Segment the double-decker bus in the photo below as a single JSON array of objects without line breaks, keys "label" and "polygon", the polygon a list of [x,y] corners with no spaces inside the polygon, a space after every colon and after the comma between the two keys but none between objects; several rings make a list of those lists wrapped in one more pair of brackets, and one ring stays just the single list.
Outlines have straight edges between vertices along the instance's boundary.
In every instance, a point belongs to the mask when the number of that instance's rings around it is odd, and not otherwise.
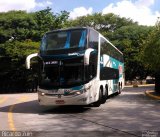
[{"label": "double-decker bus", "polygon": [[120,93],[124,85],[124,69],[123,54],[107,39],[94,29],[87,27],[80,27],[78,28],[72,28],[55,30],[47,33],[43,36],[41,44],[39,53],[29,55],[26,59],[26,66],[29,70],[30,66],[30,59],[36,56],[40,57],[39,66],[39,78],[38,97],[39,105],[90,105],[97,107],[106,102],[108,96],[114,93]]}]

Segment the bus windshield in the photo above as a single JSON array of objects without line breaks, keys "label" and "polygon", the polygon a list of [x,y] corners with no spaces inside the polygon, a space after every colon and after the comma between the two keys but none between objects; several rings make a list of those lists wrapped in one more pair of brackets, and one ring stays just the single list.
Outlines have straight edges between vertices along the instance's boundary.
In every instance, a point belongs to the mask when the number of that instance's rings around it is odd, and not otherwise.
[{"label": "bus windshield", "polygon": [[68,60],[61,62],[63,61],[58,62],[58,64],[53,64],[55,65],[50,64],[46,64],[45,66],[45,70],[44,71],[41,75],[41,81],[39,85],[40,88],[45,89],[52,89],[54,86],[54,88],[67,87],[71,87],[76,85],[80,85],[84,83],[84,68],[82,60],[81,62],[81,57],[80,59],[76,59]]},{"label": "bus windshield", "polygon": [[69,30],[57,31],[48,33],[43,37],[41,45],[41,50],[43,51],[58,50],[63,49],[76,48],[80,48],[85,47],[86,43],[86,39],[87,31],[86,29],[72,29],[74,30]]}]

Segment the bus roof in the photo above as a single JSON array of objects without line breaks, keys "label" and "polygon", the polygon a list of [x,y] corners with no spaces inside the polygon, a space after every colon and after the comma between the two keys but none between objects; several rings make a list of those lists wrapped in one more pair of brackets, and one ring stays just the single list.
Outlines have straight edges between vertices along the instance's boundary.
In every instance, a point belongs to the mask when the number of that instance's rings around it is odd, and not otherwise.
[{"label": "bus roof", "polygon": [[61,31],[66,31],[70,30],[83,29],[89,29],[89,27],[71,27],[69,28],[57,29],[47,32],[46,33],[46,34],[49,33]]}]

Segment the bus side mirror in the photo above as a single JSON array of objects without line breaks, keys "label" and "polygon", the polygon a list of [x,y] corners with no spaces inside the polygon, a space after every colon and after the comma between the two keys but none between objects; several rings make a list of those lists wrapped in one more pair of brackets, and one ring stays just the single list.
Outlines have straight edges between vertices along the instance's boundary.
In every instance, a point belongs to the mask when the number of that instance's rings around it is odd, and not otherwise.
[{"label": "bus side mirror", "polygon": [[84,56],[84,65],[89,65],[90,57],[91,52],[95,51],[93,50],[95,49],[90,48],[86,50]]},{"label": "bus side mirror", "polygon": [[35,57],[39,56],[38,55],[38,53],[33,53],[35,54],[29,54],[31,55],[27,56],[25,64],[26,64],[26,69],[30,69],[30,64],[32,63],[30,63],[32,58]]}]

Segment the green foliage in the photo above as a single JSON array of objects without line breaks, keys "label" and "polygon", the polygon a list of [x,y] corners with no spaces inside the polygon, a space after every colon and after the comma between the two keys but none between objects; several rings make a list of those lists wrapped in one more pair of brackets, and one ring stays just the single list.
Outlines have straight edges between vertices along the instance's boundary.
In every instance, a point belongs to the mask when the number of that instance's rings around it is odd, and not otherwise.
[{"label": "green foliage", "polygon": [[22,42],[16,41],[8,41],[4,44],[1,45],[1,48],[3,48],[5,52],[5,56],[7,56],[17,60],[20,58],[24,58],[30,54],[33,53],[38,52],[39,47],[40,43],[38,42],[32,42],[31,40],[27,40]]},{"label": "green foliage", "polygon": [[55,21],[55,17],[51,11],[51,10],[52,9],[48,8],[34,13],[33,14],[36,24],[36,30],[38,30],[38,32],[37,32],[39,36],[38,40],[39,39],[40,41],[40,39],[44,33],[52,29],[54,21]]},{"label": "green foliage", "polygon": [[70,20],[68,23],[68,27],[73,26],[88,26],[92,27],[98,31],[100,32],[107,38],[119,49],[124,53],[126,79],[133,79],[137,76],[141,77],[142,78],[146,76],[149,72],[147,67],[143,64],[143,60],[139,57],[142,53],[144,46],[142,43],[146,40],[147,36],[150,32],[152,28],[153,27],[141,26],[140,26],[136,23],[138,22],[134,22],[130,19],[124,18],[122,18],[112,13],[102,15],[101,13],[94,13],[96,14],[80,17],[74,20]]},{"label": "green foliage", "polygon": [[87,26],[91,27],[95,29],[103,34],[110,33],[108,32],[113,32],[117,29],[123,26],[133,25],[134,24],[138,24],[134,22],[130,19],[122,18],[118,16],[113,14],[114,13],[104,14],[104,15],[101,13],[93,13],[95,14],[80,17],[74,20],[70,20],[68,23],[68,27],[82,26],[84,26],[82,27]]},{"label": "green foliage", "polygon": [[61,11],[61,13],[59,14],[54,14],[52,13],[50,8],[48,8],[46,9],[32,13],[28,13],[24,11],[11,11],[4,13],[0,13],[0,43],[4,43],[10,39],[10,38],[14,38],[14,40],[23,41],[27,39],[31,39],[33,41],[40,41],[45,32],[55,29],[63,27],[65,23],[68,18],[69,13],[65,11]]},{"label": "green foliage", "polygon": [[[68,18],[69,13],[65,11],[62,11],[62,12],[58,14],[54,14],[52,13],[50,8],[46,8],[46,9],[37,12],[29,13],[25,12],[27,11],[17,11],[1,12],[0,15],[0,69],[0,89],[1,91],[1,87],[5,87],[8,90],[13,88],[13,83],[18,87],[17,83],[23,83],[21,87],[25,86],[26,80],[29,80],[30,78],[29,76],[33,77],[34,76],[28,74],[25,69],[24,65],[26,56],[32,53],[38,52],[39,47],[40,45],[40,41],[43,35],[48,31],[55,29],[62,28]],[[28,73],[32,74],[32,71]],[[4,83],[2,82],[5,81]]]},{"label": "green foliage", "polygon": [[42,10],[34,13],[34,17],[36,22],[36,28],[38,36],[37,36],[36,40],[40,40],[44,34],[45,33],[48,31],[50,31],[56,29],[62,28],[64,24],[68,18],[69,17],[69,13],[65,11],[61,11],[61,13],[59,14],[55,14],[55,15],[52,13],[50,8],[49,8]]},{"label": "green foliage", "polygon": [[[27,84],[29,84],[28,80],[32,75],[32,73],[27,71],[25,68],[25,60],[26,56],[32,53],[37,52],[38,52],[39,44],[39,42],[33,42],[30,40],[27,40],[23,41],[8,41],[5,43],[4,44],[0,44],[0,50],[3,51],[0,58],[0,82],[1,86],[0,87],[0,92],[2,89],[3,93],[6,89],[7,92],[11,90],[12,91],[16,91],[23,90],[23,91],[29,88],[30,87],[26,87]],[[35,79],[33,78],[32,78],[33,80]]]},{"label": "green foliage", "polygon": [[27,13],[24,11],[11,11],[4,13],[0,13],[0,43],[3,43],[10,39],[12,37],[17,40],[23,40],[32,38],[32,31],[35,27],[36,23],[31,13]]},{"label": "green foliage", "polygon": [[[61,11],[61,13],[60,14],[56,14],[55,17],[54,28],[60,29],[65,27],[67,21],[69,17],[69,12],[65,11]],[[53,29],[53,28],[52,27],[52,29]]]},{"label": "green foliage", "polygon": [[144,64],[154,72],[155,80],[155,90],[156,92],[160,92],[160,38],[159,40],[160,36],[160,22],[157,22],[157,23],[155,27],[151,33],[150,34],[146,41],[144,42],[145,46],[145,47],[143,51],[142,58],[144,60]]},{"label": "green foliage", "polygon": [[160,36],[160,30],[158,29],[157,31],[156,27],[150,34],[148,38],[145,42],[145,46],[144,50],[143,59],[148,66],[150,68],[155,72],[159,71],[160,69],[160,38],[159,40]]},{"label": "green foliage", "polygon": [[28,13],[24,11],[17,11],[1,12],[0,15],[0,76],[9,72],[12,74],[7,77],[14,75],[16,73],[18,76],[18,72],[25,72],[24,65],[26,56],[32,53],[38,52],[39,47],[41,38],[46,32],[51,30],[65,28],[70,27],[87,26],[91,27],[95,29],[101,33],[106,37],[119,49],[124,53],[126,75],[126,79],[133,79],[137,76],[144,77],[149,73],[149,67],[153,71],[160,70],[160,62],[159,57],[160,53],[160,41],[159,39],[160,35],[159,26],[151,33],[153,27],[141,26],[134,22],[128,18],[122,18],[112,13],[107,14],[97,13],[90,15],[80,17],[74,20],[69,20],[69,12],[65,11],[60,11],[62,12],[56,14],[52,13],[51,8],[46,8],[46,9],[31,13]]},{"label": "green foliage", "polygon": [[152,28],[152,27],[143,26],[135,25],[132,25],[128,26],[124,26],[116,30],[113,34],[111,38],[112,42],[123,52],[125,61],[126,77],[127,75],[126,79],[130,79],[131,80],[137,76],[141,77],[139,78],[144,78],[149,72],[147,67],[146,66],[145,67],[143,62],[145,62],[141,59],[141,55],[143,52],[144,46],[143,42],[146,40],[147,36],[150,32]]},{"label": "green foliage", "polygon": [[9,70],[14,70],[19,68],[24,67],[25,61],[26,56],[27,56],[32,53],[37,53],[39,48],[39,42],[33,42],[29,40],[27,40],[22,42],[16,41],[10,41],[9,43],[9,41],[3,44],[0,44],[1,50],[2,51],[3,51],[0,58],[0,66],[2,66],[1,69],[1,73],[3,73]]}]

